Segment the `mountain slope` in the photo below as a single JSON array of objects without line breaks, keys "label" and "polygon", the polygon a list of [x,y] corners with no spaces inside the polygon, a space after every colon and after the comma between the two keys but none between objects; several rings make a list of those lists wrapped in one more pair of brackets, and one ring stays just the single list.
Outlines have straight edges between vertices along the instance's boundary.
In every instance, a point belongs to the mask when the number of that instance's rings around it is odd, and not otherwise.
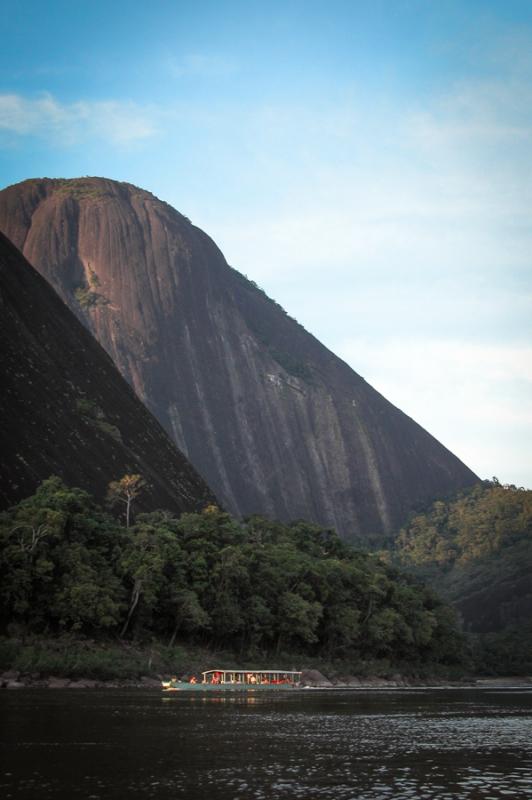
[{"label": "mountain slope", "polygon": [[0,398],[0,416],[2,420],[0,474],[0,505],[5,507],[31,494],[42,480],[53,474],[103,497],[110,481],[120,479],[125,473],[142,474],[148,485],[136,501],[137,509],[160,507],[176,512],[199,510],[214,499],[212,493],[128,386],[104,351],[73,315],[47,283],[4,236],[0,234],[0,372],[2,383]]},{"label": "mountain slope", "polygon": [[308,333],[253,284],[230,267],[209,237],[168,205],[141,189],[102,178],[68,180],[29,180],[0,192],[0,227],[24,253],[105,348],[127,380],[203,476],[229,510],[240,515],[258,512],[286,520],[302,517],[336,528],[344,538],[355,539],[366,533],[382,539],[415,506],[473,483],[477,476],[417,424],[398,410]]},{"label": "mountain slope", "polygon": [[413,516],[401,531],[395,543],[394,556],[400,566],[410,570],[432,586],[460,612],[467,630],[478,633],[497,632],[514,625],[521,625],[530,621],[532,614],[532,491],[493,483],[485,482],[446,502],[436,501],[426,513]]}]

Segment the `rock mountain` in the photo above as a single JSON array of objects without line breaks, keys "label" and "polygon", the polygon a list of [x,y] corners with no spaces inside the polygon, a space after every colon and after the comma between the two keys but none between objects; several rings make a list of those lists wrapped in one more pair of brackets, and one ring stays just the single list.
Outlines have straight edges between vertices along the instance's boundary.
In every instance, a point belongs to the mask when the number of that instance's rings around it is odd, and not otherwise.
[{"label": "rock mountain", "polygon": [[110,481],[118,479],[127,473],[142,473],[148,484],[135,503],[138,509],[166,508],[176,513],[199,510],[215,500],[207,486],[140,401],[101,347],[80,323],[47,283],[4,236],[0,233],[0,373],[2,384],[0,396],[0,416],[2,421],[0,471],[0,507],[5,508],[34,492],[39,482],[56,473],[69,484],[86,489],[102,498]]},{"label": "rock mountain", "polygon": [[213,241],[185,217],[148,192],[131,185],[96,177],[71,180],[35,179],[8,188],[0,193],[0,229],[16,244],[107,351],[127,381],[231,512],[244,516],[256,512],[286,520],[302,517],[335,527],[345,539],[357,540],[361,536],[384,537],[414,507],[475,482],[477,477],[439,442],[367,384],[365,380],[316,340],[250,281],[229,266]]}]

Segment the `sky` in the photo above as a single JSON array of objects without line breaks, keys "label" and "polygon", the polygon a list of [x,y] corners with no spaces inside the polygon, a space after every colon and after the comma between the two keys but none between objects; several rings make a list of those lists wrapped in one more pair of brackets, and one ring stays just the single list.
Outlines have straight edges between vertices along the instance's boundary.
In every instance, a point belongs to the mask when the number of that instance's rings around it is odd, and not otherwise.
[{"label": "sky", "polygon": [[3,0],[0,16],[0,187],[31,177],[104,176],[137,184],[179,209],[216,241],[229,263],[255,281],[305,327],[390,400],[439,439],[481,477],[532,488],[532,3],[527,0],[280,0],[154,1],[49,0],[45,2]]}]

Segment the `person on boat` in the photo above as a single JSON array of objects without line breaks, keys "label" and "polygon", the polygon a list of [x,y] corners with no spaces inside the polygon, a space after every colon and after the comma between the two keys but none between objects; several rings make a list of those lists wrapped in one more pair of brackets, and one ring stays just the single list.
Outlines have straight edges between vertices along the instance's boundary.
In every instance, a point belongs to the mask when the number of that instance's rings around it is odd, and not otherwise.
[{"label": "person on boat", "polygon": [[171,688],[175,688],[177,686],[178,682],[177,676],[172,676],[170,680],[170,686]]},{"label": "person on boat", "polygon": [[195,675],[192,675],[189,682],[191,684],[195,684],[197,683],[197,679]]}]

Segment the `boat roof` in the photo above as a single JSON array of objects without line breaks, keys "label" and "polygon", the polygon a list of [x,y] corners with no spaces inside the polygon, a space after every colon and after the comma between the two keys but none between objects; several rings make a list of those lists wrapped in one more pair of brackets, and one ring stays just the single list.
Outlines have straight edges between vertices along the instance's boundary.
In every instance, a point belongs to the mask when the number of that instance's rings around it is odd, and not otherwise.
[{"label": "boat roof", "polygon": [[226,674],[230,673],[261,674],[297,675],[301,675],[301,671],[277,669],[262,669],[264,668],[257,669],[234,668],[230,669],[214,669],[206,670],[200,674],[205,675],[212,673],[217,673]]}]

